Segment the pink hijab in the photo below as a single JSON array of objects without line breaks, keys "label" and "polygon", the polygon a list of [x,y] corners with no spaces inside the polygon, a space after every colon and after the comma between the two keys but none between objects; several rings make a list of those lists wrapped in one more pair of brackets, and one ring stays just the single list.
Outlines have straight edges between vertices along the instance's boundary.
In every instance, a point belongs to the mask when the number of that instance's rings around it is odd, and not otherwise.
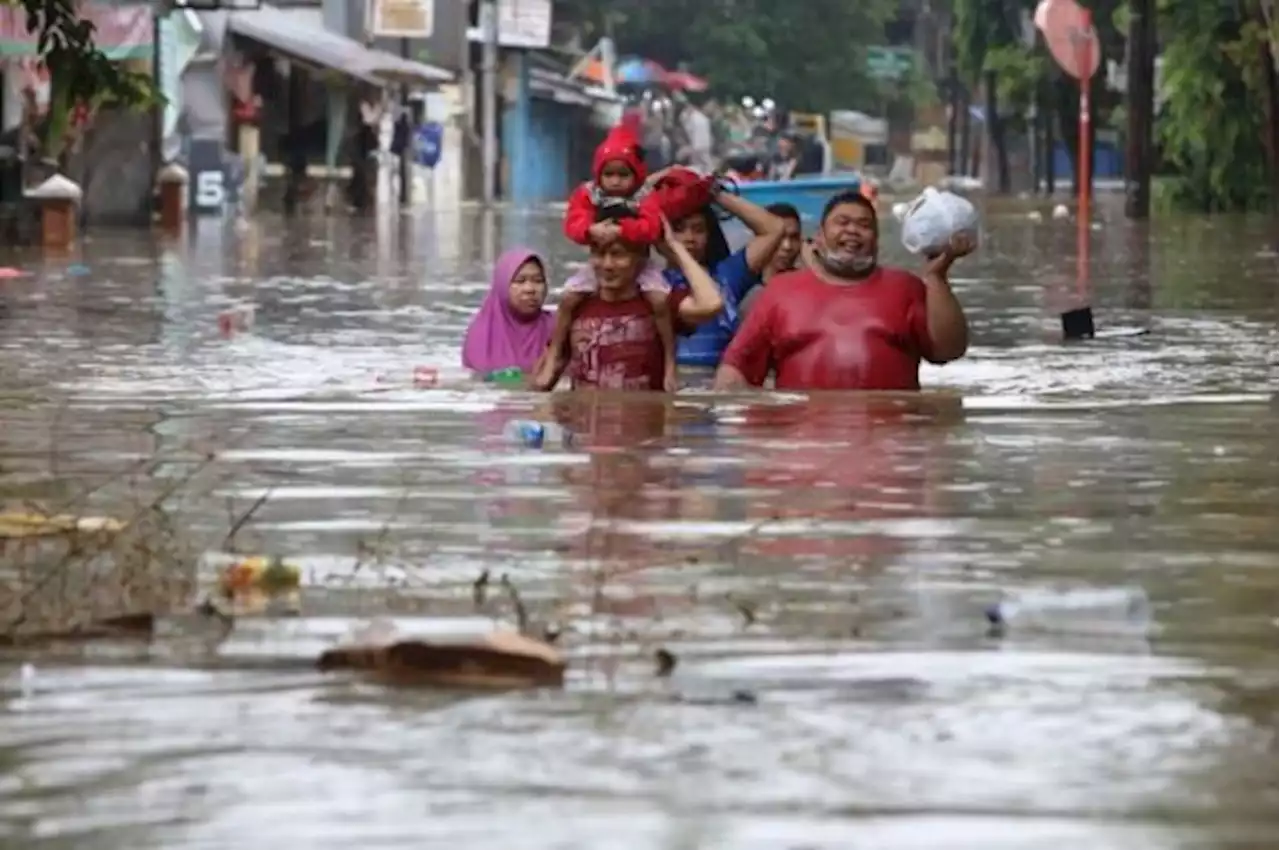
[{"label": "pink hijab", "polygon": [[547,263],[541,256],[524,246],[506,250],[496,261],[491,281],[491,289],[468,327],[463,343],[462,362],[464,367],[482,373],[513,367],[530,371],[550,340],[554,326],[554,317],[544,310],[534,317],[522,317],[510,307],[509,286],[518,269],[529,260],[538,261],[549,278]]}]

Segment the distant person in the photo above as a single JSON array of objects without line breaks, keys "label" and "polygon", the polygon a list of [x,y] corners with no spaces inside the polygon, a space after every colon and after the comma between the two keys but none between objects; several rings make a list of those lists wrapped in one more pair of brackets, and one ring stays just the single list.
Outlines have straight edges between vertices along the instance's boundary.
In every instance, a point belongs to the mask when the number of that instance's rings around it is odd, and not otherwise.
[{"label": "distant person", "polygon": [[711,122],[707,115],[693,103],[687,103],[681,113],[680,123],[686,143],[679,158],[690,167],[704,174],[710,173],[715,167],[713,151],[714,143]]},{"label": "distant person", "polygon": [[874,205],[857,191],[845,191],[830,199],[824,209],[809,268],[779,275],[766,288],[724,354],[714,385],[720,390],[762,385],[772,369],[779,390],[919,390],[919,361],[941,364],[960,358],[967,351],[969,330],[963,310],[952,292],[947,275],[954,260],[973,251],[972,243],[961,238],[926,263],[922,279],[908,271],[878,266],[878,224]]},{"label": "distant person", "polygon": [[795,140],[790,135],[782,135],[777,138],[775,151],[769,162],[765,179],[773,181],[786,181],[795,178],[800,163]]},{"label": "distant person", "polygon": [[740,312],[743,319],[747,317],[767,285],[775,277],[795,270],[800,259],[803,236],[800,212],[792,205],[783,201],[768,205],[765,209],[783,223],[783,232],[781,240],[773,254],[765,264],[760,276],[762,285],[753,288],[743,297],[740,307]]},{"label": "distant person", "polygon": [[644,152],[644,163],[649,173],[653,173],[668,165],[670,160],[669,153],[670,144],[666,137],[663,115],[659,109],[650,108],[644,118],[640,137],[642,141]]},{"label": "distant person", "polygon": [[530,248],[517,247],[506,251],[497,259],[492,273],[490,290],[466,330],[462,350],[462,366],[483,375],[500,370],[514,368],[531,375],[551,338],[554,318],[543,309],[548,293],[546,262]]}]

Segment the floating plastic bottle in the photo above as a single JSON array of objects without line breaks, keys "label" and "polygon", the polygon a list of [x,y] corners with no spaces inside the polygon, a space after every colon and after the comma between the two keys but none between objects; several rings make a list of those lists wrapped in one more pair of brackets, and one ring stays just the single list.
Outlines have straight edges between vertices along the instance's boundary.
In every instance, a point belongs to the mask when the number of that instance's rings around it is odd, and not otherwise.
[{"label": "floating plastic bottle", "polygon": [[503,386],[519,386],[523,385],[525,378],[523,370],[517,367],[510,367],[489,372],[484,377],[485,382]]},{"label": "floating plastic bottle", "polygon": [[238,304],[218,314],[218,327],[221,334],[225,337],[230,337],[238,333],[250,331],[253,327],[256,317],[256,310],[253,304]]},{"label": "floating plastic bottle", "polygon": [[1064,590],[1033,590],[1012,594],[986,610],[987,621],[995,628],[1005,630],[1121,635],[1132,636],[1149,634],[1152,624],[1149,600],[1145,592],[1136,586],[1111,588]]},{"label": "floating plastic bottle", "polygon": [[504,437],[510,442],[530,448],[539,449],[554,446],[566,447],[572,444],[572,434],[554,422],[547,423],[530,420],[511,420],[504,428]]}]

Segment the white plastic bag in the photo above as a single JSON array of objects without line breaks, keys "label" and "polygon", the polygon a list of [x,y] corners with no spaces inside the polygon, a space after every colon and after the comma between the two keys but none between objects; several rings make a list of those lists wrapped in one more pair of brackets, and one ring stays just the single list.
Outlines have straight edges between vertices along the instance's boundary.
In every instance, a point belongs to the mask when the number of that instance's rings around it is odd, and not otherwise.
[{"label": "white plastic bag", "polygon": [[933,255],[939,252],[957,235],[964,233],[976,242],[978,237],[979,223],[977,211],[969,201],[957,195],[929,187],[907,207],[902,217],[902,245],[913,254]]}]

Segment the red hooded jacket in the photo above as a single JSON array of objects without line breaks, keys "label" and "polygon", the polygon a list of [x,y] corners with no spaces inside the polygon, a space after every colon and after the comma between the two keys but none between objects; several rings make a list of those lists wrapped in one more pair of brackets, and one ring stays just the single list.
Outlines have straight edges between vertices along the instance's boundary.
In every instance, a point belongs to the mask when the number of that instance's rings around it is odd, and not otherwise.
[{"label": "red hooded jacket", "polygon": [[[634,133],[625,126],[617,126],[612,129],[594,153],[592,170],[594,182],[581,184],[570,197],[564,224],[564,232],[569,239],[579,244],[590,244],[589,229],[596,222],[597,210],[596,198],[600,197],[599,180],[604,167],[611,162],[623,162],[635,176],[635,191],[640,189],[647,175],[638,140]],[[638,217],[619,220],[622,239],[632,244],[649,245],[658,241],[662,233],[660,209],[647,197],[637,198],[634,192],[631,196]]]},{"label": "red hooded jacket", "polygon": [[[619,222],[622,239],[633,244],[650,245],[659,241],[662,235],[662,216],[674,220],[690,215],[710,202],[712,181],[684,168],[674,168],[648,192],[637,198],[634,193],[631,198],[638,217],[624,219]],[[647,175],[638,140],[633,132],[625,126],[616,126],[610,132],[593,155],[593,175],[595,182],[581,184],[570,197],[564,224],[564,232],[569,239],[579,244],[590,244],[589,229],[596,221],[599,178],[606,164],[617,161],[624,163],[635,174],[637,190],[641,187]]]}]

